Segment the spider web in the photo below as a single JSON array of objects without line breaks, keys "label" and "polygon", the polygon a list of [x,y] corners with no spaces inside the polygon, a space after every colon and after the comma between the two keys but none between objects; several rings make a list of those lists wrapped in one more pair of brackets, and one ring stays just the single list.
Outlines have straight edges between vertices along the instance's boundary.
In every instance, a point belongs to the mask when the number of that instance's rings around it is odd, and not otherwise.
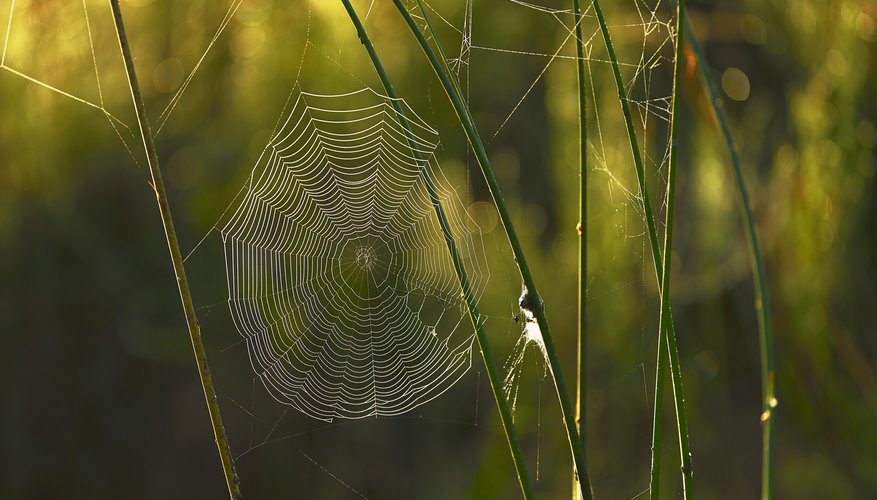
[{"label": "spider web", "polygon": [[[538,89],[549,85],[554,74],[561,74],[566,81],[576,79],[571,72],[577,58],[575,51],[575,18],[568,2],[544,0],[539,2],[512,0],[485,2],[466,0],[463,7],[452,13],[437,2],[422,1],[427,15],[433,17],[432,26],[437,29],[446,47],[459,46],[459,56],[449,61],[458,78],[469,86],[477,76],[479,68],[506,65],[531,76],[523,79],[503,81],[513,99],[494,108],[495,117],[482,126],[484,136],[494,145],[504,143],[504,136],[516,137],[509,129],[527,125],[518,122],[521,109],[530,101],[549,98]],[[670,80],[675,52],[673,11],[665,0],[635,0],[607,13],[610,34],[617,51],[624,87],[633,116],[640,152],[645,162],[652,196],[663,194],[664,177],[669,152]],[[606,52],[604,40],[591,3],[582,1],[582,26],[589,104],[589,168],[599,173],[591,179],[609,198],[609,213],[600,205],[598,217],[618,235],[630,240],[641,239],[645,234],[645,216],[626,137],[614,135],[616,130],[623,134],[618,94],[611,78],[611,62]],[[514,398],[518,392],[514,388],[528,345],[541,352],[541,334],[527,318],[528,311],[521,311],[523,332],[507,364],[506,392]],[[513,37],[506,35],[501,19],[516,14],[536,27],[557,30],[558,36],[539,47],[521,35],[519,25],[512,29]],[[644,269],[650,265],[649,250],[643,247],[638,258]],[[571,107],[561,114],[572,121],[577,110]],[[415,3],[409,11],[426,25]],[[600,296],[623,289],[616,282],[608,292],[598,291]],[[476,96],[471,104],[476,111],[481,104]],[[612,130],[611,138],[603,136],[606,130]],[[574,85],[568,85],[570,93],[575,90]],[[563,161],[578,161],[567,156]]]},{"label": "spider web", "polygon": [[[0,71],[26,81],[49,92],[91,108],[101,113],[133,162],[140,167],[139,138],[135,126],[129,125],[130,118],[112,109],[119,106],[119,97],[127,96],[125,91],[120,92],[117,87],[108,88],[106,81],[119,85],[122,60],[118,57],[118,46],[108,6],[104,2],[99,10],[94,7],[94,0],[60,3],[44,3],[25,0],[9,0],[0,9],[5,19],[0,58]],[[154,134],[158,136],[176,109],[202,65],[240,7],[244,0],[232,0],[217,24],[214,32],[190,70],[155,120]],[[122,99],[124,109],[129,109],[129,103]],[[36,48],[40,57],[34,57],[31,53]]]},{"label": "spider web", "polygon": [[[511,156],[519,160],[513,171],[523,189],[510,200],[535,212],[551,214],[556,203],[558,229],[547,266],[536,281],[558,283],[541,291],[555,331],[568,337],[554,340],[572,349],[571,331],[575,331],[574,291],[560,283],[570,283],[577,262],[571,254],[577,243],[571,229],[580,221],[571,207],[576,205],[578,150],[566,146],[578,144],[577,126],[575,20],[569,1],[467,0],[454,8],[443,2],[421,0],[446,54],[461,54],[448,62],[471,94],[470,102],[483,137],[495,153],[492,158]],[[634,482],[629,475],[632,463],[643,464],[647,472],[649,435],[637,428],[642,446],[620,452],[621,443],[629,443],[630,423],[650,419],[651,406],[646,369],[653,357],[656,312],[645,298],[657,292],[650,250],[647,245],[645,216],[609,56],[592,2],[581,2],[588,117],[589,220],[582,221],[589,247],[588,300],[588,350],[600,354],[589,359],[588,421],[606,435],[591,437],[589,443],[603,462],[590,471],[597,491],[613,490],[620,496],[639,498],[649,485],[646,471]],[[664,0],[635,0],[626,2],[601,2],[618,61],[659,230],[665,205],[663,197],[669,150],[670,97],[675,48],[674,7]],[[543,408],[542,380],[547,376],[543,338],[529,311],[514,303],[517,340],[505,362],[504,391],[513,404],[519,431],[535,424],[538,436],[542,411],[552,411],[553,401]],[[548,143],[540,145],[532,123],[540,107],[548,113],[547,123],[561,125],[548,131]],[[567,465],[536,450],[536,473]],[[563,450],[562,437],[547,435],[538,438],[540,447]],[[533,173],[550,164],[549,185],[539,186]],[[515,219],[517,228],[533,222],[528,213]],[[416,3],[409,2],[423,29],[427,26]],[[525,421],[535,402],[539,414]],[[615,476],[618,470],[628,471],[622,482]],[[552,185],[555,170],[564,179]],[[565,370],[568,388],[574,372]],[[545,240],[530,235],[532,246]],[[556,33],[553,38],[539,35],[548,31]],[[503,164],[493,165],[500,177]],[[531,182],[522,180],[527,168]],[[531,139],[526,146],[519,142],[526,137]],[[538,394],[531,389],[536,378]],[[537,155],[527,149],[541,148]]]},{"label": "spider web", "polygon": [[[483,238],[437,162],[438,133],[406,106],[416,137],[410,145],[388,98],[370,90],[322,95],[297,90],[256,164],[228,221],[216,228],[222,234],[229,308],[256,375],[274,399],[320,421],[401,415],[447,392],[471,366],[472,333],[444,239],[424,184],[427,177],[436,184],[477,295],[482,296],[490,276]],[[540,98],[572,102],[547,93],[548,81],[563,75],[562,85],[574,93],[574,19],[565,2],[469,1],[461,4],[434,2],[425,3],[448,54],[457,42],[460,54],[451,62],[476,114],[482,104],[479,76],[498,61],[521,71],[523,80],[502,82],[514,96],[503,101],[493,120],[480,119],[481,131],[491,146],[503,146],[524,115],[523,107]],[[583,1],[586,62],[593,107],[588,148],[592,162],[592,187],[608,194],[606,202],[598,206],[592,223],[631,241],[630,251],[642,269],[642,279],[618,281],[615,256],[588,279],[591,300],[597,307],[610,297],[627,306],[653,277],[643,258],[650,255],[644,245],[641,206],[603,42],[590,5]],[[662,84],[662,75],[672,64],[672,26],[666,2],[635,0],[607,14],[634,116],[650,179],[660,181],[666,161],[666,122],[669,115],[669,85]],[[30,2],[10,2],[0,70],[103,112],[134,160],[136,137],[104,100],[102,50],[107,44],[94,40],[85,1],[81,13],[97,87],[94,99],[21,68],[25,53],[8,43],[9,35],[22,27],[21,12],[33,8]],[[506,310],[486,317],[489,332],[505,329],[520,337],[506,366],[506,390],[516,401],[526,349],[534,345],[538,354],[541,338],[526,317],[521,327]],[[200,56],[189,60],[193,68],[155,122],[160,131],[178,106],[205,58],[242,3],[232,1]],[[541,28],[556,30],[557,38],[504,36],[505,26],[484,13],[499,16],[507,10]],[[636,392],[643,359],[652,359],[645,354],[618,369],[623,380],[632,381]],[[305,51],[321,54],[327,65],[338,56],[311,39],[309,22]],[[504,303],[517,310],[517,276],[508,269],[499,273],[513,291]],[[614,329],[645,328],[642,314],[620,316]],[[574,313],[570,305],[551,300],[552,323]],[[517,217],[523,236],[537,237],[525,230],[530,219]],[[570,274],[569,269],[544,273],[552,278]],[[264,442],[275,441],[273,426]],[[507,248],[496,252],[509,262]],[[368,85],[350,72],[359,85]],[[525,430],[527,421],[516,416]]]},{"label": "spider web", "polygon": [[[389,99],[367,89],[348,94],[326,95],[299,92],[283,125],[265,149],[253,172],[243,200],[222,230],[225,247],[230,306],[237,329],[245,338],[252,366],[274,398],[320,420],[399,415],[442,394],[471,367],[472,332],[452,262],[427,189],[427,178],[438,187],[439,197],[448,214],[450,226],[478,296],[488,278],[483,242],[474,222],[435,166],[436,132],[409,110],[416,134],[410,144]],[[374,102],[362,107],[350,106],[361,100]]]}]

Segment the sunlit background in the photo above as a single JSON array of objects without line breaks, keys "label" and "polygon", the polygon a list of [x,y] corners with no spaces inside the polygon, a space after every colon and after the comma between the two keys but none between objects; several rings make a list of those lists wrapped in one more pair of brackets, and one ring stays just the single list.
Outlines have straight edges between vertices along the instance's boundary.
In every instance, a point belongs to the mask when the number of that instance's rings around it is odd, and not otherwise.
[{"label": "sunlit background", "polygon": [[[147,169],[108,2],[4,0],[0,5],[3,60],[0,66],[0,331],[3,335],[0,428],[0,496],[7,498],[222,498],[225,487]],[[447,393],[404,417],[321,423],[272,400],[254,375],[229,313],[223,245],[215,226],[238,195],[294,88],[327,94],[381,86],[340,2],[202,1],[129,0],[121,3],[184,252],[219,397],[246,498],[514,498],[520,493],[478,351],[469,374]],[[875,230],[877,1],[688,1],[690,16],[724,100],[750,188],[765,254],[776,337],[776,498],[869,498],[877,492],[877,305]],[[578,175],[577,93],[570,16],[499,0],[475,0],[469,24],[465,0],[430,0],[427,8],[443,48],[456,65],[545,302],[570,388],[575,386]],[[760,490],[761,408],[757,330],[749,256],[728,156],[690,56],[683,84],[672,298],[690,422],[695,491],[700,498],[755,498]],[[637,205],[633,164],[604,44],[588,10],[589,169],[588,370],[587,428],[589,469],[598,498],[634,498],[647,489],[659,301],[649,246]],[[440,166],[484,234],[492,281],[480,301],[498,363],[504,369],[522,328],[514,319],[521,283],[490,197],[443,90],[391,1],[354,1],[400,96],[440,133]],[[653,206],[663,221],[667,106],[672,73],[672,5],[665,0],[605,2],[646,155]],[[535,348],[524,359],[515,417],[536,491],[543,498],[569,498],[571,465],[552,385]],[[664,495],[674,497],[681,486],[671,404],[665,419]],[[569,10],[569,1],[537,0],[533,4]]]}]

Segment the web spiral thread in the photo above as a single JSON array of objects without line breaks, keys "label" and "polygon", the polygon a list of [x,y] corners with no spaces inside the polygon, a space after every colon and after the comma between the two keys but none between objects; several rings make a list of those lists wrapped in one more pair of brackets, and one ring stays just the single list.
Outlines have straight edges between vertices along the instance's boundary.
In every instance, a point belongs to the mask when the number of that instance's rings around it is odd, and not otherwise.
[{"label": "web spiral thread", "polygon": [[327,421],[402,414],[444,393],[470,368],[473,334],[449,252],[425,183],[428,176],[436,186],[458,248],[471,279],[474,293],[479,296],[489,278],[481,233],[434,159],[438,134],[409,109],[407,115],[415,136],[410,143],[389,98],[367,89],[347,94],[321,95],[299,92],[282,126],[269,142],[252,171],[244,198],[222,230],[231,313],[238,331],[244,337],[253,369],[273,398],[315,418]]}]

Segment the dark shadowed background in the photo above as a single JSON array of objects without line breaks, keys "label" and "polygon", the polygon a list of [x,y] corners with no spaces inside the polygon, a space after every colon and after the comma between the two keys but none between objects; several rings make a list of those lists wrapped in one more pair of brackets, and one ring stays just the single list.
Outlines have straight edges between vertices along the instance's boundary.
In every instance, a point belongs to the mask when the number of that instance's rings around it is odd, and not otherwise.
[{"label": "dark shadowed background", "polygon": [[[6,38],[0,90],[0,498],[222,498],[225,488],[135,121],[107,1],[2,1],[0,31]],[[877,2],[866,0],[689,1],[690,16],[720,87],[742,157],[765,252],[777,339],[776,498],[869,498],[877,492],[877,279],[875,179]],[[184,252],[195,249],[187,265],[245,498],[516,498],[519,491],[478,354],[468,375],[444,395],[403,417],[323,424],[274,402],[254,377],[229,314],[222,240],[213,227],[239,192],[294,86],[317,92],[343,92],[380,85],[339,1],[245,1],[216,39],[158,135],[158,147]],[[672,300],[690,420],[695,492],[699,498],[755,498],[760,490],[760,390],[757,331],[747,247],[727,155],[690,60],[684,83]],[[541,289],[570,386],[574,387],[576,299],[577,143],[575,63],[552,55],[565,40],[563,26],[547,14],[501,0],[475,1],[467,86],[470,101]],[[647,489],[658,300],[648,243],[631,192],[636,192],[629,150],[603,43],[588,12],[591,135],[589,250],[588,464],[598,498],[633,498]],[[441,166],[485,231],[492,283],[480,301],[502,366],[522,328],[512,320],[521,285],[504,235],[486,201],[489,197],[443,91],[390,1],[355,2],[401,96],[441,134]],[[151,120],[155,125],[233,7],[229,2],[130,0],[121,4]],[[534,349],[525,359],[515,417],[538,493],[545,498],[569,498],[570,463],[552,386]],[[672,47],[659,44],[668,34],[642,35],[649,18],[671,19],[668,2],[626,0],[605,5],[637,109],[670,93]],[[664,121],[644,112],[653,204],[662,218]],[[466,3],[462,0],[429,2],[445,51],[458,57]],[[672,406],[667,404],[664,487],[668,495],[679,491]],[[537,0],[538,4],[568,10],[568,2]],[[575,53],[568,40],[559,55]]]}]

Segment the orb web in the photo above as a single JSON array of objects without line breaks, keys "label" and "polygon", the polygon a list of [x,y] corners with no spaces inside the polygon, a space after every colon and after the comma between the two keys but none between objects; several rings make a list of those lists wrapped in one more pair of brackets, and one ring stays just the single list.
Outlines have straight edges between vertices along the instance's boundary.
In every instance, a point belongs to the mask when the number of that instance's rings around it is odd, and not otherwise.
[{"label": "orb web", "polygon": [[[434,202],[441,202],[448,217],[449,228],[478,297],[489,278],[481,233],[436,162],[437,133],[408,108],[406,115],[413,133],[408,137],[390,99],[367,89],[347,94],[321,95],[297,91],[290,111],[254,166],[240,204],[222,229],[231,315],[245,342],[253,370],[274,399],[312,417],[327,421],[402,414],[433,399],[451,387],[470,367],[473,333],[444,235],[436,217]],[[427,178],[437,187],[438,197],[432,200],[427,189]]]}]

